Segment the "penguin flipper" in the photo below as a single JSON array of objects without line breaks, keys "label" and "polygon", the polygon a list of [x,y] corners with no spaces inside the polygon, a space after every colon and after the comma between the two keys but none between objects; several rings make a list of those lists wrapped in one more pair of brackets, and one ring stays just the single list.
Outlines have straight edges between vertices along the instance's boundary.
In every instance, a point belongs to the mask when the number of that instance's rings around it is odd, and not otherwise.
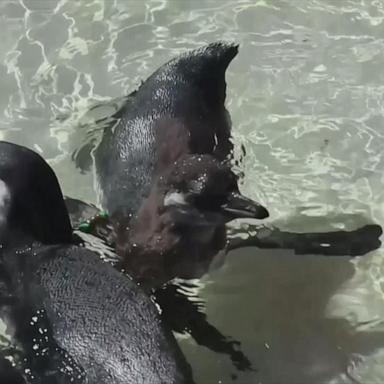
[{"label": "penguin flipper", "polygon": [[200,345],[204,346],[215,352],[228,355],[236,368],[241,371],[250,370],[254,370],[250,361],[246,356],[239,348],[240,342],[232,339],[222,334],[218,329],[208,322],[206,314],[203,312],[204,302],[194,294],[192,294],[188,291],[186,283],[180,284],[169,284],[155,291],[154,294],[155,300],[161,309],[161,316],[164,322],[174,331],[180,333],[189,333],[192,338]]},{"label": "penguin flipper", "polygon": [[267,249],[292,249],[297,254],[303,255],[307,254],[329,256],[361,256],[380,247],[381,245],[380,237],[383,231],[380,225],[374,224],[368,224],[351,231],[344,230],[325,232],[318,232],[298,233],[282,231],[275,227],[257,226],[252,226],[252,235],[245,239],[239,238],[233,238],[229,240],[228,250],[252,246]]}]

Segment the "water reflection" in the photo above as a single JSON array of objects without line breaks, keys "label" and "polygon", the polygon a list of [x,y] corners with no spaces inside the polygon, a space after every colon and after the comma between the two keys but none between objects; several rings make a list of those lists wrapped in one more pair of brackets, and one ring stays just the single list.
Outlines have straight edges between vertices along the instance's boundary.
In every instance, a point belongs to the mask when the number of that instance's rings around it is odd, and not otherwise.
[{"label": "water reflection", "polygon": [[[373,335],[370,330],[358,334],[345,318],[332,319],[325,317],[325,311],[330,299],[338,289],[354,275],[354,267],[348,258],[334,258],[326,260],[317,256],[298,256],[288,251],[256,251],[249,248],[230,254],[224,267],[205,279],[203,291],[207,301],[208,318],[213,318],[215,323],[222,331],[242,340],[242,349],[251,360],[258,371],[255,376],[260,382],[317,383],[323,383],[335,377],[355,374],[350,370],[356,358],[355,353],[369,354],[382,345],[382,333]],[[226,378],[233,372],[227,368],[226,362],[222,360],[216,363],[216,368],[223,372],[222,383],[231,382]],[[201,382],[207,377],[213,377],[213,371],[198,372]],[[245,383],[252,379],[250,375],[242,374],[239,378],[239,382]],[[247,273],[243,269],[243,264],[247,265]]]}]

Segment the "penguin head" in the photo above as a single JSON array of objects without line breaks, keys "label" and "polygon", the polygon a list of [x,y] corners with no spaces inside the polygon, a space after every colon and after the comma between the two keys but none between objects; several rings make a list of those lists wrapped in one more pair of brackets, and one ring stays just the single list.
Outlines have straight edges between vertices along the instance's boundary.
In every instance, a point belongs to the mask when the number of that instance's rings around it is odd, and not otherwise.
[{"label": "penguin head", "polygon": [[237,177],[226,162],[221,162],[211,155],[187,155],[176,161],[168,173],[160,177],[159,186],[163,193],[163,202],[164,210],[170,214],[176,224],[187,223],[194,225],[215,225],[224,224],[234,219],[241,218],[266,219],[269,215],[267,209],[260,204],[242,195],[239,190]]},{"label": "penguin head", "polygon": [[6,142],[0,142],[0,235],[3,240],[7,237],[22,233],[35,240],[47,244],[69,242],[72,237],[72,229],[59,184],[54,172],[41,156],[31,150],[18,145]]}]

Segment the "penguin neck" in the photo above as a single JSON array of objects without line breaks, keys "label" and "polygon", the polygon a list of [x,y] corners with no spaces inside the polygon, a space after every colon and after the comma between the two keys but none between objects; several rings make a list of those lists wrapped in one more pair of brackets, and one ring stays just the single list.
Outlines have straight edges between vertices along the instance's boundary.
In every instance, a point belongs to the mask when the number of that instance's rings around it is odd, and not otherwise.
[{"label": "penguin neck", "polygon": [[151,190],[149,195],[143,202],[136,215],[127,216],[123,215],[113,217],[116,239],[116,243],[117,249],[123,248],[126,252],[127,246],[134,252],[134,248],[151,250],[162,253],[169,251],[174,241],[170,241],[173,236],[172,231],[173,224],[169,217],[165,212],[163,201],[164,195],[160,190],[156,183]]}]

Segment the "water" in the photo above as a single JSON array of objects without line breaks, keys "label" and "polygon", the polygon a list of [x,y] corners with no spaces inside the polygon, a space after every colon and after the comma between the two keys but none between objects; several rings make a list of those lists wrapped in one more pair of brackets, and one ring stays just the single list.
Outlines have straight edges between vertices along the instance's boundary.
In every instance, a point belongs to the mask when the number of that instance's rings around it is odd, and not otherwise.
[{"label": "water", "polygon": [[[228,70],[228,108],[231,112],[237,148],[243,143],[248,153],[241,170],[245,173],[241,191],[268,206],[273,223],[281,228],[298,231],[323,231],[339,227],[344,220],[353,228],[368,222],[384,223],[383,133],[384,115],[384,3],[380,0],[204,0],[170,0],[150,1],[128,0],[32,0],[0,1],[0,102],[1,138],[33,148],[43,155],[56,170],[66,194],[90,201],[95,201],[92,176],[79,174],[70,160],[70,154],[86,136],[75,124],[89,105],[128,93],[160,65],[180,52],[220,39],[240,42],[240,53]],[[202,278],[200,295],[207,300],[208,319],[223,332],[242,342],[242,348],[257,368],[257,372],[236,372],[228,358],[214,353],[185,338],[180,341],[200,383],[293,384],[383,383],[384,379],[384,279],[383,248],[355,260],[346,257],[296,256],[286,251],[265,251],[249,248],[229,254],[225,266]]]}]

